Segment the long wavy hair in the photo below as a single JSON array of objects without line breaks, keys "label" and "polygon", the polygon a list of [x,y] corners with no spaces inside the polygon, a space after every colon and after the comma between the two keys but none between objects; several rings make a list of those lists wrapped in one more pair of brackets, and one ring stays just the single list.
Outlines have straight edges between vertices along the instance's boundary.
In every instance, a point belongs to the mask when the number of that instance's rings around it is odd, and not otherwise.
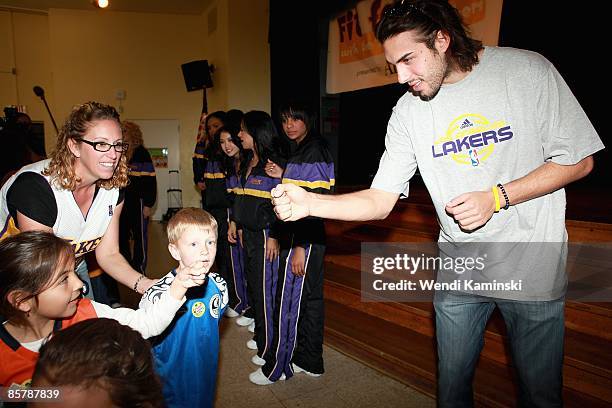
[{"label": "long wavy hair", "polygon": [[124,141],[128,143],[129,145],[128,151],[125,155],[128,162],[130,161],[136,148],[144,144],[143,135],[140,127],[136,123],[128,121],[124,121],[122,124],[122,129]]},{"label": "long wavy hair", "polygon": [[[244,115],[242,124],[244,128],[253,139],[254,150],[257,154],[259,158],[259,163],[265,164],[268,159],[284,167],[286,159],[286,153],[276,128],[272,119],[268,113],[261,111],[249,111]],[[244,174],[253,155],[253,151],[247,149],[245,157],[241,164],[241,174]]]},{"label": "long wavy hair", "polygon": [[469,37],[469,31],[465,26],[457,9],[445,0],[400,0],[384,8],[376,29],[376,37],[381,44],[391,37],[407,31],[415,31],[420,37],[418,41],[424,42],[429,49],[435,49],[435,40],[438,30],[447,33],[450,38],[450,45],[446,53],[452,66],[456,67],[464,72],[470,71],[478,62],[478,52],[483,49],[482,42]]},{"label": "long wavy hair", "polygon": [[[74,191],[81,180],[74,168],[76,158],[68,146],[71,139],[76,143],[82,143],[78,139],[83,138],[89,129],[94,126],[96,121],[105,120],[113,120],[121,126],[120,117],[114,107],[96,102],[87,102],[74,108],[60,130],[58,135],[56,149],[51,155],[51,160],[49,165],[42,173],[47,176],[51,176],[53,183],[63,189]],[[128,182],[128,168],[126,155],[122,154],[111,179],[100,180],[96,183],[99,187],[109,190],[115,188],[121,188],[126,186]]]}]

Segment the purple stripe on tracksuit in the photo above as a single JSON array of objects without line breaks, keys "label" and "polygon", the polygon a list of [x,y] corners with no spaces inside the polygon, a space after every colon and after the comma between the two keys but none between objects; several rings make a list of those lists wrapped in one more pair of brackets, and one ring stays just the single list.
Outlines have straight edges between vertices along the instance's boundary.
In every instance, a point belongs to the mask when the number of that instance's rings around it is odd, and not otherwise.
[{"label": "purple stripe on tracksuit", "polygon": [[153,163],[151,162],[132,162],[129,166],[129,171],[132,173],[138,173],[142,172],[151,173],[155,173],[155,169]]},{"label": "purple stripe on tracksuit", "polygon": [[221,163],[218,161],[212,160],[208,160],[205,167],[204,174],[208,174],[210,178],[210,174],[219,173],[223,173],[222,169],[221,168]]},{"label": "purple stripe on tracksuit", "polygon": [[235,244],[230,244],[230,265],[234,280],[234,288],[236,297],[238,301],[233,307],[236,312],[241,313],[249,307],[247,291],[246,277],[244,263],[244,250],[239,241]]},{"label": "purple stripe on tracksuit", "polygon": [[[301,301],[304,285],[304,277],[294,275],[292,271],[291,262],[293,251],[289,251],[286,263],[282,290],[279,295],[282,297],[277,302],[279,309],[277,312],[279,316],[278,321],[277,336],[278,344],[274,344],[275,349],[275,364],[271,372],[267,377],[272,381],[277,381],[284,372],[287,378],[293,377],[293,371],[291,366],[291,362],[296,344],[298,323],[299,319]],[[311,246],[309,245],[305,250],[305,261],[304,268],[306,271],[310,254]]]},{"label": "purple stripe on tracksuit", "polygon": [[265,334],[266,337],[264,349],[257,355],[263,356],[270,347],[273,340],[274,329],[273,324],[275,299],[277,287],[279,263],[279,258],[278,256],[271,262],[267,260],[265,256],[266,250],[266,243],[269,236],[269,230],[267,229],[262,231],[264,235],[264,241],[263,252],[264,260],[263,289],[263,295]]},{"label": "purple stripe on tracksuit", "polygon": [[289,162],[284,172],[283,177],[285,179],[291,179],[312,182],[323,181],[328,182],[334,179],[334,167],[333,163],[317,162],[319,163],[297,163]]}]

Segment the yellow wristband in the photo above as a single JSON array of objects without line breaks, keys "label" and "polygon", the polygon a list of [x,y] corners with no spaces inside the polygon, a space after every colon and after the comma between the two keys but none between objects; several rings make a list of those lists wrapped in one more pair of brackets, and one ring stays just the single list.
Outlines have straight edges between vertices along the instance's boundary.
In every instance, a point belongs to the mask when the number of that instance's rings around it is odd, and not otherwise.
[{"label": "yellow wristband", "polygon": [[500,201],[499,192],[497,186],[493,186],[492,188],[492,192],[494,197],[495,203],[495,212],[499,212],[500,210]]}]

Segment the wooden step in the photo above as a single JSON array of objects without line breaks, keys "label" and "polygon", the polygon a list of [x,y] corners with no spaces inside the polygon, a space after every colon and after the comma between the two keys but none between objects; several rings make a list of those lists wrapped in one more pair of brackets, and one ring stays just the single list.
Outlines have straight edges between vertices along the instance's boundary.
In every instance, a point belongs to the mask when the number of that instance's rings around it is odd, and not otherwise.
[{"label": "wooden step", "polygon": [[[569,300],[566,303],[566,326],[571,329],[612,341],[612,302],[581,302]],[[350,279],[352,287],[359,289],[361,285],[361,242],[348,235],[328,237],[328,248],[325,261],[330,264],[330,269],[337,267],[339,271],[343,271],[344,279]],[[595,271],[602,266],[593,267],[589,262],[589,258],[581,257],[582,264],[573,267],[581,273],[588,275],[590,270]],[[570,276],[570,281],[574,280],[573,276]],[[430,279],[429,275],[424,278]]]},{"label": "wooden step", "polygon": [[[393,324],[380,317],[361,314],[344,304],[326,299],[326,344],[428,395],[435,397],[436,382],[435,378],[436,366],[435,345],[432,338]],[[516,387],[513,379],[514,373],[511,367],[492,360],[482,354],[476,370],[474,384],[475,399],[477,406],[496,407],[505,407],[516,406]],[[564,391],[565,407],[601,407],[608,406],[606,401],[578,392],[566,384]],[[565,377],[572,376],[573,373],[566,370]]]},{"label": "wooden step", "polygon": [[[439,233],[439,226],[434,214],[430,214],[421,210],[419,205],[407,205],[408,209],[402,212],[393,211],[387,219],[361,222],[357,223],[353,222],[328,220],[325,222],[328,235],[336,235],[340,232],[344,234],[349,234],[352,238],[372,242],[420,242],[422,238],[429,237],[433,241],[437,241]],[[612,242],[612,224],[608,224],[571,220],[566,220],[566,226],[569,242]]]},{"label": "wooden step", "polygon": [[[433,339],[434,333],[433,308],[432,303],[363,302],[354,276],[359,275],[347,268],[326,264],[325,299],[342,305],[352,311],[353,316],[365,315],[379,319],[395,326]],[[579,392],[585,392],[589,395],[612,403],[612,350],[606,340],[567,328],[566,332],[565,361],[564,367],[566,388]],[[512,366],[503,320],[497,310],[488,323],[485,333],[485,344],[481,356],[504,366]]]},{"label": "wooden step", "polygon": [[[335,347],[428,394],[435,395],[435,353],[433,307],[432,302],[365,302],[361,295],[361,270],[362,242],[426,243],[438,241],[439,228],[435,210],[425,189],[412,189],[410,201],[401,200],[386,220],[355,223],[338,221],[326,221],[328,248],[325,267],[325,293],[328,310],[326,329],[327,341]],[[566,303],[566,326],[564,368],[564,397],[566,407],[600,407],[612,405],[612,302],[578,302],[570,299]],[[485,343],[477,369],[474,384],[476,403],[480,406],[516,406],[515,381],[503,319],[496,309],[487,325],[484,337]],[[567,220],[566,225],[570,243],[612,242],[612,224]],[[590,256],[588,248],[570,269],[570,280],[584,285],[584,277],[607,271],[612,269],[612,252]],[[586,288],[594,293],[600,286],[593,280]],[[420,356],[409,354],[406,349],[414,349]],[[568,265],[574,260],[571,251]]]},{"label": "wooden step", "polygon": [[[590,336],[596,337],[608,342],[612,341],[612,303],[598,302],[600,303],[587,303],[571,301],[566,301],[566,315],[565,317],[567,329],[586,334]],[[325,281],[338,287],[342,287],[361,297],[361,278],[360,271],[354,268],[341,263],[326,262],[325,267]],[[416,302],[414,303],[397,303],[396,307],[401,309],[405,308],[407,304],[413,309],[415,304],[420,306],[420,313],[425,314],[429,318],[433,318],[433,304],[425,302]],[[503,323],[491,327],[498,333],[502,332],[499,328],[504,326]]]},{"label": "wooden step", "polygon": [[[594,302],[590,303],[573,301],[566,301],[566,327],[570,329],[601,338],[608,341],[612,341],[612,303],[606,302]],[[337,255],[334,254],[326,256],[326,280],[349,287],[360,293],[361,289],[361,277],[360,264],[361,260],[359,256],[353,254],[345,255]]]}]

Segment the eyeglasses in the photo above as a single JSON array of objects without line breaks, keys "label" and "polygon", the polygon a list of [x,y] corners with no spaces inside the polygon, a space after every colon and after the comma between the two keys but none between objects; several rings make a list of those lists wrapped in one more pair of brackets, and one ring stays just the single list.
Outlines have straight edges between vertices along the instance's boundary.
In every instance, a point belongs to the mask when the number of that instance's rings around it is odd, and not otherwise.
[{"label": "eyeglasses", "polygon": [[103,152],[107,152],[112,148],[116,149],[114,150],[119,153],[123,153],[127,151],[130,144],[121,142],[115,144],[111,144],[104,142],[94,142],[90,141],[80,138],[76,139],[93,147],[95,151]]}]

